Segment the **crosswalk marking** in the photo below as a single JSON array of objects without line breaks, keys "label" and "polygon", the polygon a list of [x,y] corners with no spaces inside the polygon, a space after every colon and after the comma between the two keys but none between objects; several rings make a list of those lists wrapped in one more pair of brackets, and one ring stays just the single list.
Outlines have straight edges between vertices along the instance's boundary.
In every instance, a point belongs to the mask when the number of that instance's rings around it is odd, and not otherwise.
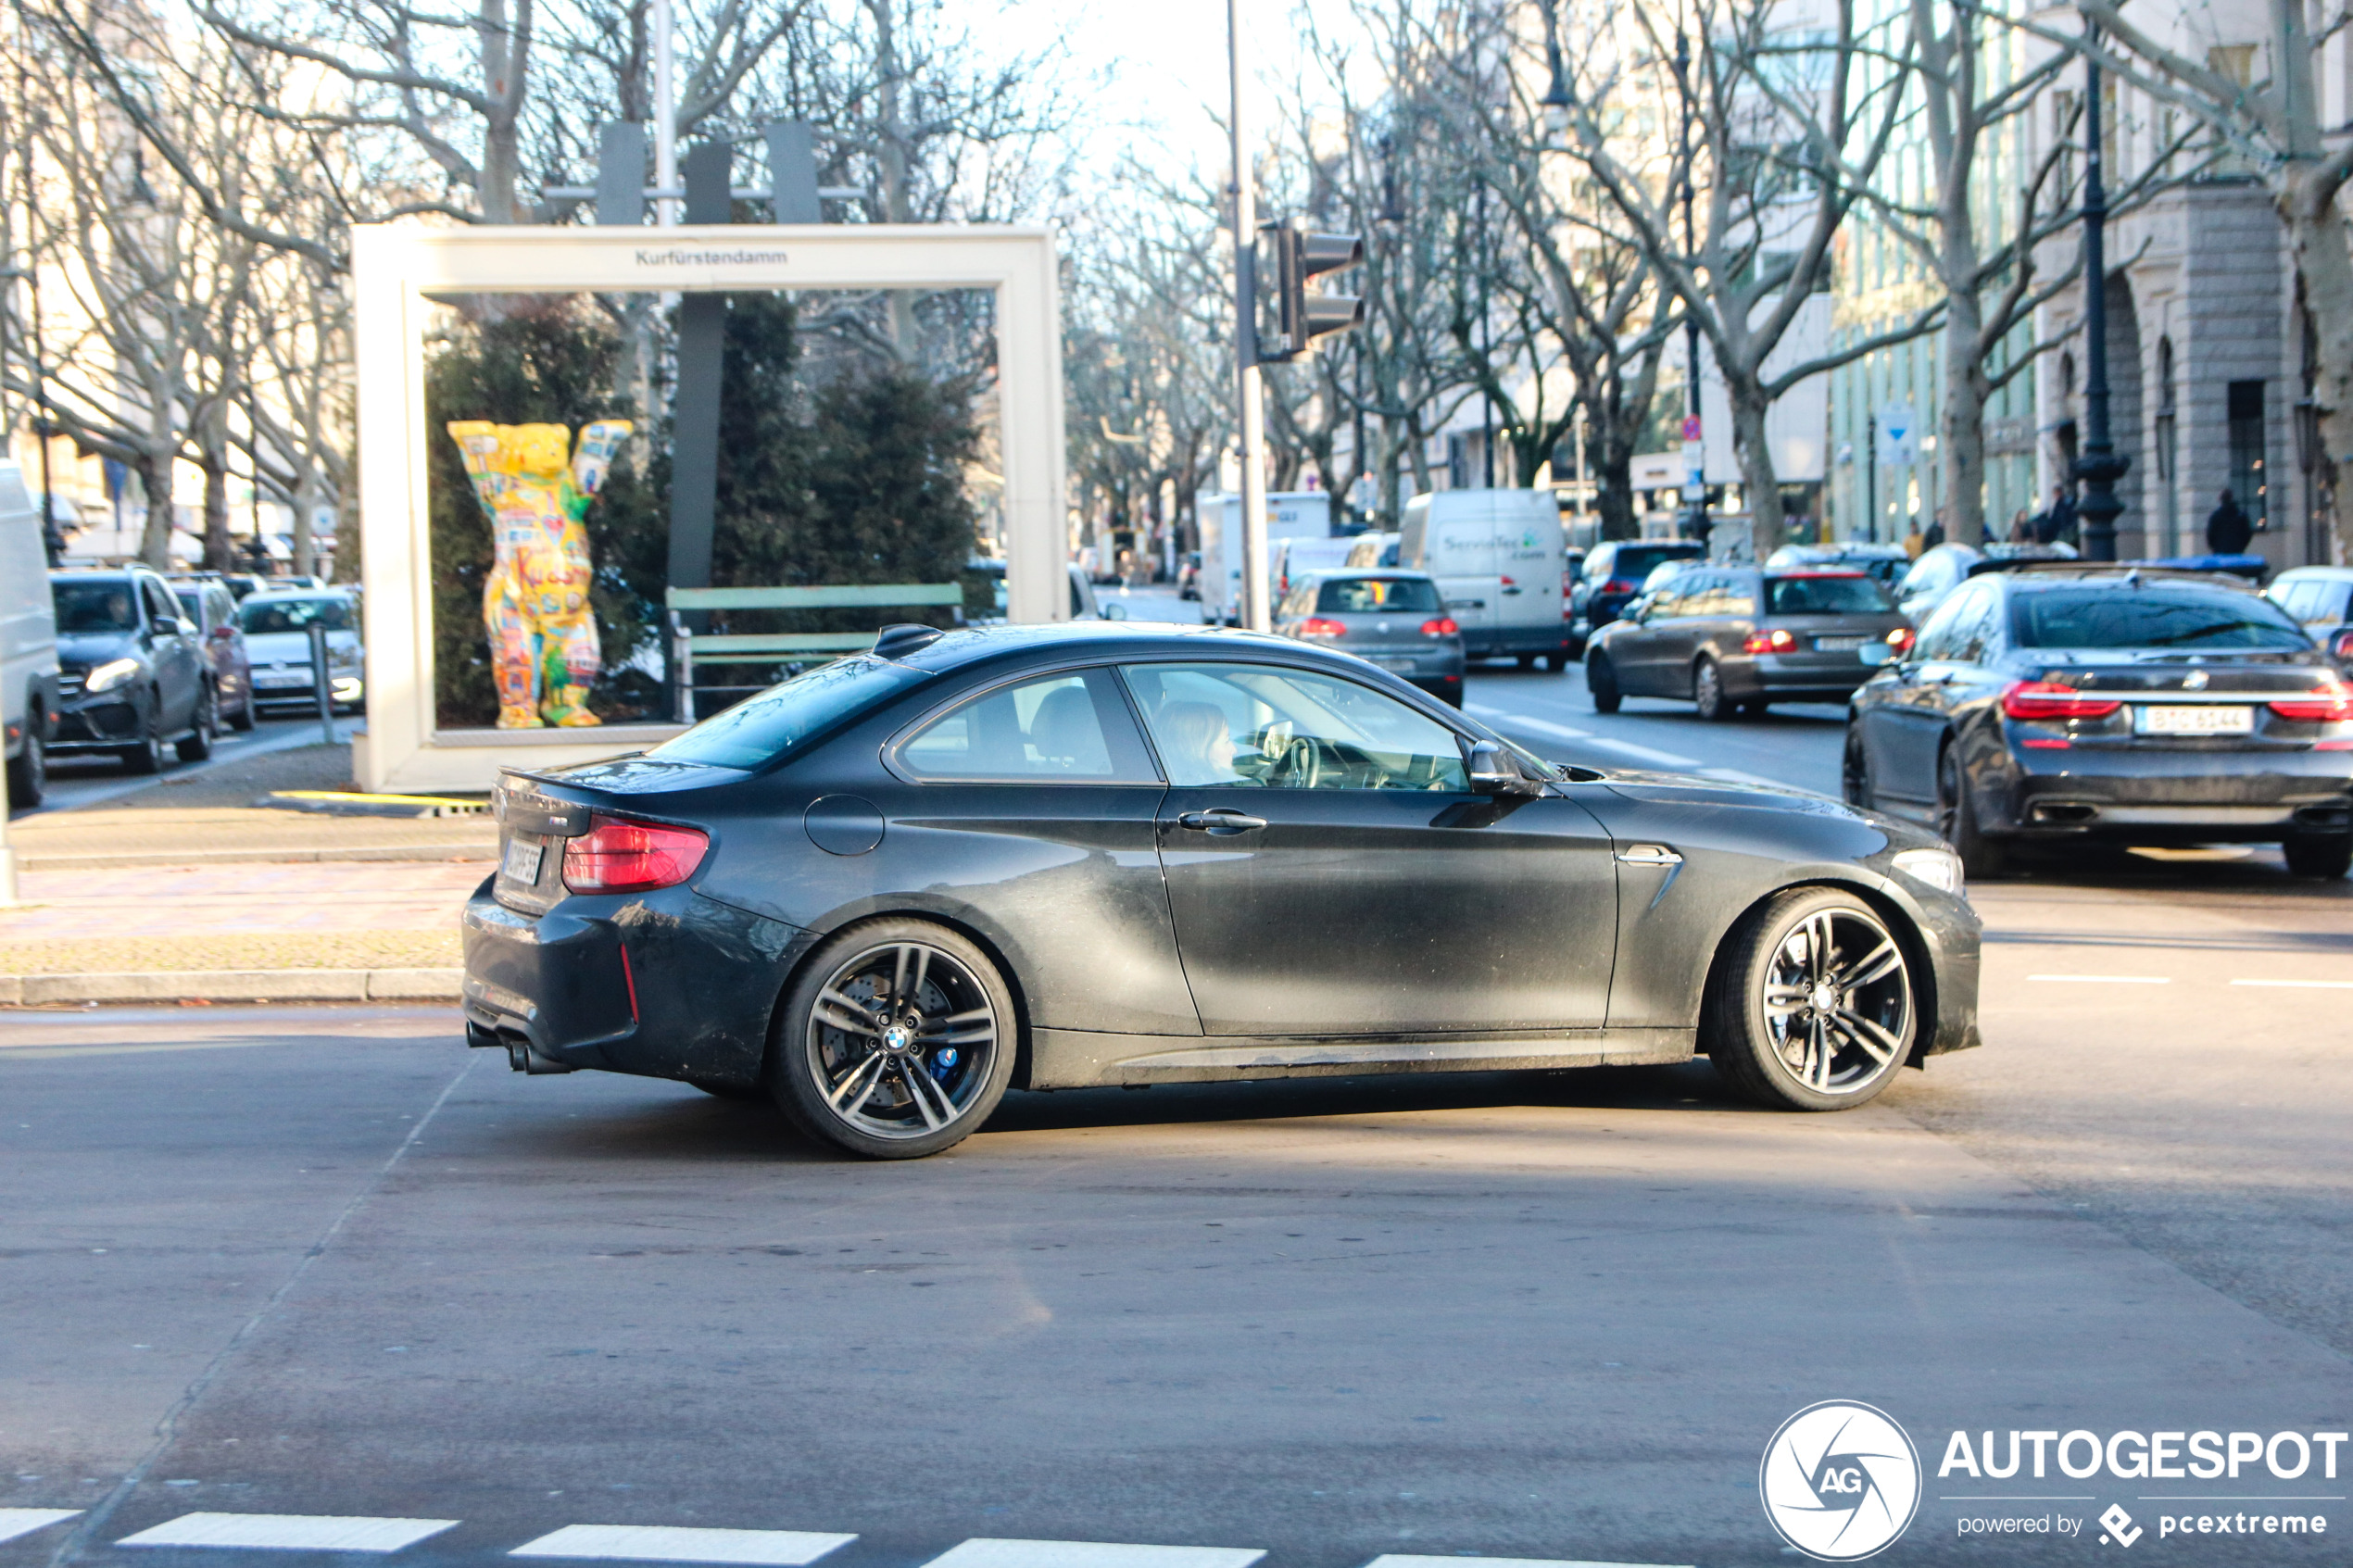
[{"label": "crosswalk marking", "polygon": [[855,1535],[789,1531],[691,1527],[571,1524],[512,1549],[510,1556],[756,1565],[765,1568],[799,1568],[858,1538]]},{"label": "crosswalk marking", "polygon": [[1661,1568],[1665,1566],[1579,1560],[1551,1560],[1444,1557],[1387,1554],[1375,1559],[1365,1568],[1462,1568],[1466,1562],[1473,1562],[1480,1568]]},{"label": "crosswalk marking", "polygon": [[193,1512],[119,1540],[119,1546],[194,1547],[324,1550],[391,1553],[455,1526],[459,1521],[377,1517]]},{"label": "crosswalk marking", "polygon": [[78,1516],[80,1510],[0,1509],[0,1543],[34,1532],[61,1521]]},{"label": "crosswalk marking", "polygon": [[925,1564],[925,1568],[1248,1568],[1265,1555],[1264,1549],[1116,1544],[1107,1543],[975,1538],[963,1543]]}]

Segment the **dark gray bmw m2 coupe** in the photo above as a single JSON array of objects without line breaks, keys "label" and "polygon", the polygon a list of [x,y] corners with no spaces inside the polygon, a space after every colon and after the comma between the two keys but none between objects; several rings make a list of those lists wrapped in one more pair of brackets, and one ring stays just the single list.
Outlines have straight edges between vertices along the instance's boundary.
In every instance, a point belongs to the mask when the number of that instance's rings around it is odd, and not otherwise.
[{"label": "dark gray bmw m2 coupe", "polygon": [[1869,1101],[1907,1063],[1975,1044],[1980,934],[1953,854],[1925,832],[1818,797],[1705,781],[1555,769],[1368,662],[1298,642],[1230,631],[1090,624],[886,630],[874,650],[788,680],[644,755],[543,773],[508,772],[497,792],[503,861],[464,912],[469,1035],[529,1073],[600,1069],[682,1080],[721,1096],[770,1098],[807,1133],[861,1156],[915,1157],[948,1148],[984,1123],[1007,1090],[1334,1074],[1678,1062],[1704,1051],[1740,1089],[1773,1107],[1831,1110]]}]

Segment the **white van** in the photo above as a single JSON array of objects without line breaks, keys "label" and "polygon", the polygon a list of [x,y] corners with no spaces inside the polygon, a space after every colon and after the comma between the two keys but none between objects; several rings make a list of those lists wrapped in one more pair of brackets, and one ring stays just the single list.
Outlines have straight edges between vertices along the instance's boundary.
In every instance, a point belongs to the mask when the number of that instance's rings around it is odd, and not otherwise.
[{"label": "white van", "polygon": [[1565,540],[1555,497],[1551,490],[1467,489],[1427,493],[1411,498],[1404,508],[1398,558],[1400,567],[1427,572],[1438,581],[1449,612],[1461,628],[1467,659],[1516,657],[1523,668],[1532,668],[1540,658],[1551,671],[1564,670],[1573,657],[1567,608]]},{"label": "white van", "polygon": [[[1239,526],[1240,497],[1230,494],[1204,494],[1198,500],[1202,564],[1199,585],[1203,621],[1210,624],[1237,623],[1242,612],[1242,546]],[[1276,563],[1283,541],[1290,539],[1325,539],[1330,536],[1330,503],[1326,492],[1273,493],[1266,496],[1268,571],[1271,591]]]},{"label": "white van", "polygon": [[0,725],[4,725],[8,801],[13,808],[39,805],[45,790],[45,750],[57,709],[58,668],[53,603],[41,521],[17,462],[0,463]]}]

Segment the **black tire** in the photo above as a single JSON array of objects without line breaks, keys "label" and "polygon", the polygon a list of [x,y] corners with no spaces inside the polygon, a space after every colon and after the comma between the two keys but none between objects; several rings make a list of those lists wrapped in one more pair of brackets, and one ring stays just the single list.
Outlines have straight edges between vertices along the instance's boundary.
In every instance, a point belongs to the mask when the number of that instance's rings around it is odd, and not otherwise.
[{"label": "black tire", "polygon": [[1588,654],[1586,664],[1586,680],[1590,697],[1596,713],[1613,714],[1621,709],[1623,697],[1613,668],[1607,658],[1599,652]]},{"label": "black tire", "polygon": [[1842,764],[1843,797],[1848,805],[1865,809],[1875,809],[1873,793],[1869,777],[1868,753],[1859,733],[1850,721],[1845,735]]},{"label": "black tire", "polygon": [[1963,784],[1957,744],[1947,744],[1938,759],[1937,829],[1960,858],[1965,876],[1974,881],[2000,876],[2007,859],[2006,847],[1985,836],[1979,829],[1974,804]]},{"label": "black tire", "polygon": [[1703,656],[1694,663],[1692,678],[1692,698],[1698,717],[1705,721],[1725,721],[1734,718],[1738,706],[1725,695],[1721,683],[1720,671],[1712,658]]},{"label": "black tire", "polygon": [[991,1115],[1010,1085],[1020,1030],[1011,991],[990,957],[961,933],[912,917],[885,917],[852,925],[812,952],[787,994],[769,1056],[768,1089],[781,1110],[800,1130],[818,1140],[868,1159],[912,1159],[936,1153],[964,1139]]},{"label": "black tire", "polygon": [[2281,846],[2289,872],[2298,877],[2329,880],[2343,878],[2353,866],[2353,834],[2307,834],[2289,838]]},{"label": "black tire", "polygon": [[176,742],[175,751],[181,761],[192,763],[204,761],[210,758],[219,726],[218,693],[212,684],[207,683],[201,685],[189,735]]},{"label": "black tire", "polygon": [[1523,671],[1532,671],[1537,668],[1539,656],[1532,654],[1521,654],[1516,656],[1518,668]]},{"label": "black tire", "polygon": [[38,807],[45,797],[46,779],[45,717],[38,709],[28,709],[25,739],[19,757],[8,761],[6,769],[10,809]]},{"label": "black tire", "polygon": [[710,1080],[686,1079],[686,1083],[709,1096],[733,1102],[764,1105],[774,1105],[772,1098],[765,1088],[757,1085],[736,1085]]},{"label": "black tire", "polygon": [[1566,651],[1543,655],[1541,661],[1544,669],[1550,672],[1558,673],[1564,671],[1569,665],[1572,656]]},{"label": "black tire", "polygon": [[164,766],[163,743],[160,733],[160,697],[151,695],[139,717],[141,725],[140,738],[132,745],[118,748],[117,753],[126,771],[135,775],[150,775],[159,773]]},{"label": "black tire", "polygon": [[1905,945],[1881,915],[1851,892],[1813,886],[1780,893],[1757,909],[1729,935],[1711,975],[1701,1040],[1715,1067],[1745,1097],[1767,1108],[1815,1111],[1844,1110],[1867,1103],[1884,1090],[1911,1054],[1920,1026]]},{"label": "black tire", "polygon": [[253,732],[258,722],[258,709],[249,675],[245,684],[243,700],[236,713],[228,720],[230,727],[241,734]]}]

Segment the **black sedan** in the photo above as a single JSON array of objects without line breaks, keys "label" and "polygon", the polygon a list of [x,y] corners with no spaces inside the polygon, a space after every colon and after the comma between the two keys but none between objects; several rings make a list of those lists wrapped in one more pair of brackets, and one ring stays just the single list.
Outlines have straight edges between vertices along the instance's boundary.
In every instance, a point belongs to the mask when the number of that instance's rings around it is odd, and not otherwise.
[{"label": "black sedan", "polygon": [[1818,797],[1700,781],[1554,770],[1396,677],[1306,644],[1241,633],[1091,624],[886,631],[875,650],[800,675],[636,758],[502,779],[496,796],[503,861],[464,911],[468,1035],[529,1073],[600,1069],[682,1080],[721,1096],[769,1097],[807,1133],[858,1155],[906,1158],[947,1148],[983,1123],[1006,1091],[1343,1074],[1677,1062],[1704,1050],[1738,1086],[1770,1106],[1832,1110],[1871,1099],[1906,1063],[1975,1044],[1979,923],[1960,892],[1957,859],[1929,834]]},{"label": "black sedan", "polygon": [[1766,570],[1699,564],[1675,573],[1595,636],[1586,655],[1587,689],[1598,712],[1615,712],[1626,695],[1692,700],[1703,720],[1729,720],[1737,711],[1761,712],[1772,701],[1844,701],[1869,673],[1858,654],[1868,645],[1901,650],[1913,634],[1882,584],[1858,570]]},{"label": "black sedan", "polygon": [[1910,654],[1877,673],[1853,698],[1845,741],[1845,793],[1850,802],[1936,825],[1974,876],[1997,873],[2012,846],[2092,839],[2147,847],[2226,841],[2282,843],[2290,870],[2301,875],[2338,878],[2353,864],[2353,689],[2288,616],[2233,579],[2142,569],[2039,563],[1978,574],[1949,596],[1922,627]]}]

